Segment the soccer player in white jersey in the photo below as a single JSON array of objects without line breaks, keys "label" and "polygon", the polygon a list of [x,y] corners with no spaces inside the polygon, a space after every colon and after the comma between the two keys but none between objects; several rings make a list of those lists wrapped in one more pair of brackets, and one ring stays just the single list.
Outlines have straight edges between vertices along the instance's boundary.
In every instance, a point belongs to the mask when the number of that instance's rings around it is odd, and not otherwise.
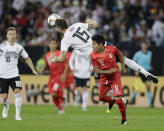
[{"label": "soccer player in white jersey", "polygon": [[[92,41],[91,36],[92,36],[88,30],[89,29],[94,29],[98,27],[98,24],[94,21],[90,19],[88,19],[87,18],[86,23],[76,23],[68,27],[68,25],[65,19],[57,19],[55,23],[56,28],[62,35],[63,33],[63,38],[61,42],[61,52],[59,57],[53,57],[50,59],[52,63],[53,62],[63,62],[65,58],[69,47],[71,47],[74,49],[82,51],[80,52],[85,52],[89,56],[93,50],[92,47]],[[158,81],[157,77],[148,72],[142,67],[139,65],[134,61],[125,57],[124,60],[125,60],[125,64],[132,69],[143,74],[149,79],[151,79],[154,83],[158,83]]]},{"label": "soccer player in white jersey", "polygon": [[88,59],[88,55],[87,54],[83,52],[83,53],[78,50],[74,50],[72,53],[72,54],[69,60],[69,65],[71,69],[73,72],[75,79],[76,84],[76,88],[74,92],[75,94],[75,106],[79,104],[78,103],[80,99],[80,93],[82,96],[82,110],[85,111],[87,110],[88,91],[88,89],[90,86],[90,77],[92,68],[90,59]]},{"label": "soccer player in white jersey", "polygon": [[22,56],[26,61],[28,65],[31,69],[34,74],[37,75],[38,73],[36,72],[32,62],[27,53],[22,46],[15,42],[16,38],[16,31],[15,27],[9,27],[7,30],[7,36],[6,34],[7,39],[8,40],[0,44],[0,91],[1,101],[4,106],[2,113],[2,117],[7,119],[9,107],[8,100],[8,94],[9,86],[11,87],[15,95],[15,106],[16,110],[15,119],[18,120],[22,120],[20,113],[22,102],[21,89],[22,89],[19,75],[18,66],[17,68],[18,60],[19,56]]}]

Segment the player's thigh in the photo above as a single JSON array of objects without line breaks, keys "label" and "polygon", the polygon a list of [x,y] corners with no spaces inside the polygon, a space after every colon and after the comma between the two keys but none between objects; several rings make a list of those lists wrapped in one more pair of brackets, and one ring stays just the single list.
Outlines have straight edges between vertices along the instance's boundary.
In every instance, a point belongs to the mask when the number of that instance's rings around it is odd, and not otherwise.
[{"label": "player's thigh", "polygon": [[116,97],[123,96],[122,88],[121,81],[122,80],[115,80],[117,81],[113,81],[111,84],[111,87],[113,91],[113,97]]},{"label": "player's thigh", "polygon": [[10,86],[14,92],[16,94],[21,92],[22,87],[19,75],[18,77],[11,78],[10,81]]},{"label": "player's thigh", "polygon": [[0,94],[2,98],[6,98],[8,93],[9,87],[9,79],[6,79],[0,78]]},{"label": "player's thigh", "polygon": [[99,87],[99,97],[103,97],[107,95],[109,91],[110,89],[111,91],[111,89],[110,85],[106,85],[103,81],[100,80]]}]

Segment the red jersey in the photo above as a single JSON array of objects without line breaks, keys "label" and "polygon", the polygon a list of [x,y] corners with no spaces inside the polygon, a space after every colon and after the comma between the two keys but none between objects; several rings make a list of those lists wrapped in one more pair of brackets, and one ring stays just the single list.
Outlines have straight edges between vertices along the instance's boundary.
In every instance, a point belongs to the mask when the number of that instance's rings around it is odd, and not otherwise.
[{"label": "red jersey", "polygon": [[105,46],[105,51],[104,53],[100,53],[96,52],[93,51],[90,56],[91,56],[91,60],[93,67],[96,67],[96,65],[99,69],[104,70],[108,70],[112,68],[114,68],[118,69],[116,72],[110,75],[111,74],[104,74],[100,75],[100,78],[109,79],[109,75],[111,79],[112,75],[114,75],[114,74],[119,72],[119,68],[118,68],[116,60],[116,57],[115,56],[120,54],[120,51],[114,46]]},{"label": "red jersey", "polygon": [[[48,57],[52,54],[49,52],[47,52],[45,56],[45,62],[46,66],[48,66],[50,73],[50,80],[52,77],[52,79],[56,78],[54,79],[59,79],[60,81],[60,78],[64,70],[65,65],[64,62],[60,63],[48,63]],[[55,55],[52,55],[56,57],[60,55],[60,51],[57,50],[54,54]]]},{"label": "red jersey", "polygon": [[[71,56],[71,52],[67,52],[66,58],[64,62],[66,63],[64,64],[68,63],[69,60]],[[71,70],[69,66],[68,69],[68,70],[66,74],[67,77],[70,77]]]}]

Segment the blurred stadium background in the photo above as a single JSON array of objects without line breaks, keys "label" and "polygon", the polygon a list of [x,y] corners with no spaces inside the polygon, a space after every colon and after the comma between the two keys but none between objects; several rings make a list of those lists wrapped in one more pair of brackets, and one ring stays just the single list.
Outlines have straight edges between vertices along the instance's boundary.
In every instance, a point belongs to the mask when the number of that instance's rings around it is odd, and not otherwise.
[{"label": "blurred stadium background", "polygon": [[[47,22],[48,16],[52,13],[58,13],[61,17],[65,18],[70,25],[77,22],[82,21],[86,18],[90,18],[98,22],[100,26],[97,30],[92,30],[92,33],[98,33],[103,34],[108,42],[113,44],[119,48],[127,57],[132,58],[137,51],[140,50],[140,44],[143,40],[147,42],[150,50],[152,51],[152,65],[151,72],[155,75],[159,76],[159,83],[156,89],[153,84],[151,91],[155,108],[164,106],[164,55],[164,0],[0,0],[0,44],[5,40],[5,34],[6,28],[12,25],[16,27],[18,35],[17,41],[24,47],[35,64],[38,71],[44,62],[44,54],[48,51],[47,44],[52,38],[57,37],[60,41],[61,37],[56,31],[55,28],[49,26]],[[20,61],[19,64],[19,68],[23,85],[23,104],[52,104],[51,98],[47,92],[46,85],[48,78],[48,73],[36,79],[31,73],[30,69]],[[127,74],[122,79],[124,94],[128,99],[130,97],[134,89],[134,85],[136,78],[133,71],[127,68]],[[104,105],[103,103],[99,104],[98,100],[97,89],[94,85],[94,80],[92,76],[91,83],[89,105]],[[144,89],[138,92],[139,93],[133,106],[146,107],[147,105],[147,100]],[[162,111],[157,108],[149,110],[151,112],[152,110],[152,117],[144,117],[142,121],[150,119],[157,121],[156,120],[155,114],[160,115]],[[145,108],[140,109],[132,107],[129,114],[132,121],[133,109],[140,114]],[[35,107],[25,105],[23,113],[26,110]],[[14,103],[12,94],[11,94],[9,103]],[[67,94],[70,100],[70,104],[72,104],[72,96]],[[25,113],[25,118],[26,120],[30,119],[27,113]],[[149,123],[147,126],[142,128],[151,130],[152,127],[149,128]],[[50,115],[47,117],[40,117],[40,119],[49,119]],[[102,119],[101,114],[94,119]],[[32,95],[33,91],[38,92],[38,95]],[[73,107],[68,107],[68,115],[72,108]],[[164,130],[159,123],[159,130]],[[137,131],[139,125],[136,125],[132,122],[135,126]],[[45,107],[39,106],[38,110]],[[100,112],[100,107],[95,109]],[[88,125],[88,130],[93,127]],[[94,110],[91,106],[89,110]],[[78,115],[79,112],[73,115],[75,116]],[[58,117],[56,121],[61,120]],[[106,125],[103,130],[107,129]],[[139,120],[139,117],[134,117]],[[159,117],[162,121],[164,119]],[[52,108],[48,106],[50,110]],[[149,122],[153,124],[153,121]],[[150,116],[151,113],[147,115]]]}]

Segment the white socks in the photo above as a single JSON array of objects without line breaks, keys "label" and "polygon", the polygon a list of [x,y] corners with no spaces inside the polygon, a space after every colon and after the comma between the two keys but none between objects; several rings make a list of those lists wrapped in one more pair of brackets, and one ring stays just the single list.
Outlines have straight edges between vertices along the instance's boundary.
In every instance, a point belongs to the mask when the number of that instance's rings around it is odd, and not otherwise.
[{"label": "white socks", "polygon": [[3,107],[8,108],[8,106],[9,108],[8,99],[4,100],[5,99],[1,98],[1,103],[5,106]]},{"label": "white socks", "polygon": [[22,98],[21,94],[15,94],[15,101],[16,115],[18,117],[20,117],[20,113],[22,102]]},{"label": "white socks", "polygon": [[86,90],[87,91],[83,91],[82,94],[82,107],[83,111],[86,111],[87,104],[88,96],[88,91]]},{"label": "white socks", "polygon": [[75,97],[74,106],[78,106],[79,104],[80,99],[80,95],[78,91],[76,89],[75,91],[74,94],[75,92]]},{"label": "white socks", "polygon": [[129,59],[126,57],[124,57],[124,60],[125,64],[133,70],[141,73],[145,75],[146,77],[146,74],[151,74],[144,69],[144,68],[139,65],[134,61],[130,59]]}]

